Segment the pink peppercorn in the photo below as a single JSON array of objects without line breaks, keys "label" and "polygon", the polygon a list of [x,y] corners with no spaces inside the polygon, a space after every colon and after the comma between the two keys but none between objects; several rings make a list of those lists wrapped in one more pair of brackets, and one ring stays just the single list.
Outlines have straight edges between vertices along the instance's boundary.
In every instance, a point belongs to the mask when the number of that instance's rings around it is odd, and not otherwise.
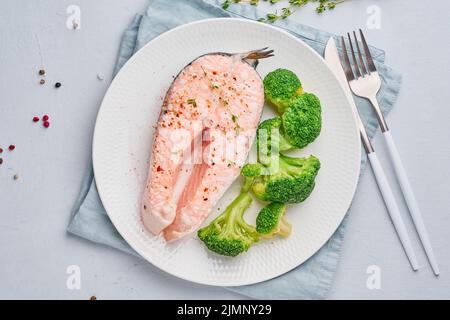
[{"label": "pink peppercorn", "polygon": [[50,126],[50,123],[47,121],[44,121],[43,125],[46,129],[47,128]]},{"label": "pink peppercorn", "polygon": [[48,121],[49,120],[49,116],[48,115],[44,115],[43,117],[43,121]]},{"label": "pink peppercorn", "polygon": [[11,145],[7,148],[11,151],[13,151],[15,148],[15,146],[13,145]]},{"label": "pink peppercorn", "polygon": [[33,116],[33,122],[38,122],[39,121],[39,117],[35,116],[34,118]]}]

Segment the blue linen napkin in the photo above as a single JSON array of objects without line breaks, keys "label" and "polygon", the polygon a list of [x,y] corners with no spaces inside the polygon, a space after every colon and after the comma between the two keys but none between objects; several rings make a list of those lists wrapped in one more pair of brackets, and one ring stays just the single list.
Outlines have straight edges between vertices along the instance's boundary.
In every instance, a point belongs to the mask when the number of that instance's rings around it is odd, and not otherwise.
[{"label": "blue linen napkin", "polygon": [[[116,74],[119,70],[134,53],[155,37],[172,28],[196,20],[217,17],[239,17],[257,20],[259,17],[264,17],[266,13],[258,7],[246,5],[233,5],[227,11],[221,8],[222,0],[153,0],[150,5],[145,15],[136,15],[132,23],[124,33],[115,69]],[[319,251],[307,261],[295,269],[277,278],[257,284],[238,287],[226,288],[235,292],[257,299],[321,299],[325,298],[331,286],[338,261],[348,218],[348,213],[335,233]],[[119,234],[109,219],[98,195],[92,169],[84,182],[79,196],[74,207],[72,219],[68,227],[68,232],[89,240],[116,248],[131,254],[139,256],[126,242]],[[391,110],[400,90],[401,76],[384,64],[384,51],[372,47],[371,51],[373,55],[382,80],[382,86],[378,96],[382,110],[386,114]],[[275,25],[285,29],[301,39],[322,55],[327,41],[332,34],[299,24],[291,19],[277,21]],[[363,99],[356,98],[357,105],[370,137],[374,135],[378,126],[377,120],[369,104]],[[366,157],[363,153],[361,169],[361,174],[364,172]],[[183,12],[177,15],[173,12]]]}]

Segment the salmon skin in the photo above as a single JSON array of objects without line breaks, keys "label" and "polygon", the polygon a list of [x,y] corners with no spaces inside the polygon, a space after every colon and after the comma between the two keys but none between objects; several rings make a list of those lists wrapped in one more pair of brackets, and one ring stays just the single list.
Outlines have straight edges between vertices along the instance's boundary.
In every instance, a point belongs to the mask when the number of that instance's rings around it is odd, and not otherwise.
[{"label": "salmon skin", "polygon": [[273,56],[273,51],[266,48],[241,54],[212,53],[201,56],[190,63],[175,78],[165,97],[155,133],[147,183],[143,193],[141,208],[141,215],[144,227],[157,236],[162,232],[167,241],[174,241],[193,232],[199,227],[223,194],[237,177],[253,142],[264,104],[264,93],[262,79],[255,70],[259,59]]}]

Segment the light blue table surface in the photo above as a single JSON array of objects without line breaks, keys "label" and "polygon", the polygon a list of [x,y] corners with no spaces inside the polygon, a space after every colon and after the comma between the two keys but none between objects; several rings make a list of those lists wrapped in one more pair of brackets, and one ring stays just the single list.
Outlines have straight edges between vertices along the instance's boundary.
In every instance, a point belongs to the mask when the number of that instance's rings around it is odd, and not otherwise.
[{"label": "light blue table surface", "polygon": [[[77,1],[45,0],[38,1],[4,0],[0,4],[0,130],[0,146],[5,150],[10,143],[18,146],[14,152],[3,151],[4,162],[0,167],[0,298],[65,298],[86,299],[93,295],[101,298],[190,298],[230,299],[242,297],[222,289],[192,284],[166,274],[138,258],[70,236],[65,231],[73,204],[88,169],[95,115],[110,81],[122,32],[137,12],[142,12],[147,6],[148,0],[121,1],[117,0]],[[441,269],[441,277],[435,278],[431,273],[409,218],[408,227],[422,266],[421,270],[415,273],[410,270],[369,170],[360,181],[365,191],[355,198],[334,284],[330,295],[330,299],[363,298],[450,298],[450,202],[448,198],[450,174],[450,128],[447,123],[450,118],[448,81],[450,73],[450,45],[448,41],[450,3],[444,0],[434,1],[432,7],[420,1],[374,1],[359,0],[340,5],[333,13],[317,16],[309,7],[290,18],[338,34],[366,25],[368,7],[374,3],[380,7],[381,29],[367,30],[367,36],[374,45],[386,50],[386,62],[403,75],[402,92],[395,108],[388,119],[424,215]],[[67,7],[74,4],[81,8],[81,29],[77,31],[66,29]],[[81,269],[81,290],[68,290],[66,268],[75,264]],[[377,265],[381,272],[381,290],[369,290],[366,285],[367,267]],[[388,172],[393,176],[383,141],[378,134],[373,142]],[[47,131],[31,121],[33,115],[50,114],[51,126]],[[47,85],[40,86],[37,71],[41,66],[45,66]],[[59,80],[63,87],[57,90],[52,85]],[[98,72],[105,76],[104,82],[97,79]],[[15,182],[12,178],[14,173],[20,176]]]}]

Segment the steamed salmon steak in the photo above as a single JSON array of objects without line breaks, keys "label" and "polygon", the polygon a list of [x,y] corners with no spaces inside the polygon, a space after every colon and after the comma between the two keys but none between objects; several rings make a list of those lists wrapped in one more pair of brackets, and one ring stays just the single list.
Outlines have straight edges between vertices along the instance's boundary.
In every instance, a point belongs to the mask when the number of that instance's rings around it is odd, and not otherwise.
[{"label": "steamed salmon steak", "polygon": [[199,227],[223,194],[237,177],[251,147],[264,105],[264,93],[262,79],[255,70],[259,59],[272,56],[272,51],[265,48],[242,54],[212,53],[199,57],[184,68],[174,80],[165,97],[155,133],[148,177],[141,204],[141,215],[144,226],[155,235],[162,233],[167,241],[173,241],[193,232]]}]

